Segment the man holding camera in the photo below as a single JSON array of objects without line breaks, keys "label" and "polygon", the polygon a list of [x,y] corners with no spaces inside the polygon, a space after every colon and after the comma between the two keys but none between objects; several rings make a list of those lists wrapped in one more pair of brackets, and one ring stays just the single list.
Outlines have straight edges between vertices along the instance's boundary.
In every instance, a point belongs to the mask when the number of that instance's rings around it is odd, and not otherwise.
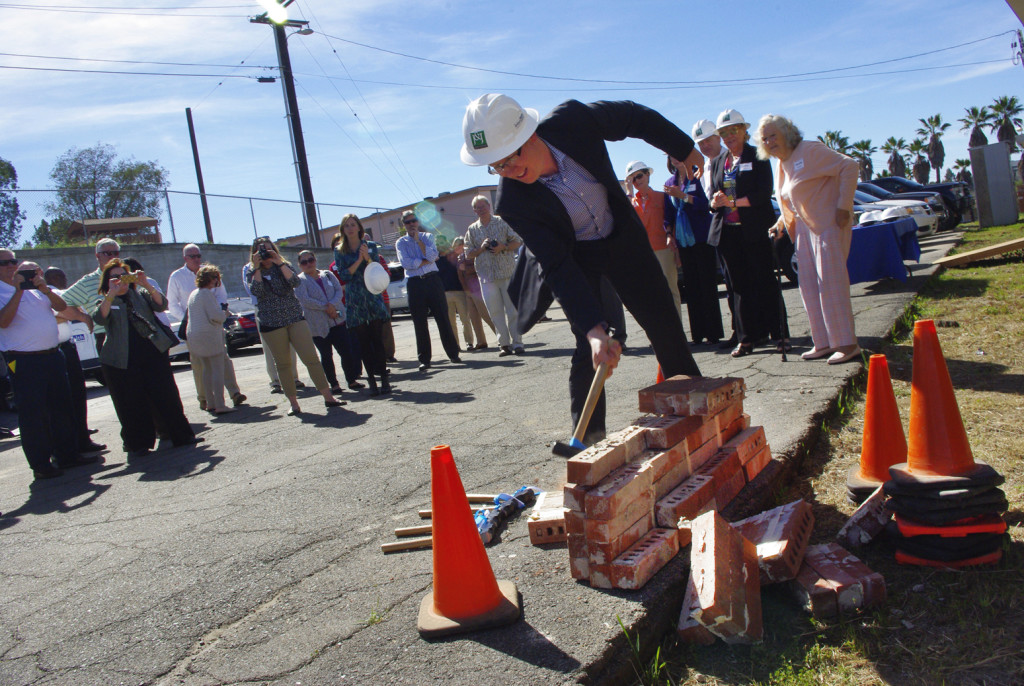
[{"label": "man holding camera", "polygon": [[517,322],[517,310],[508,292],[508,287],[515,268],[515,254],[523,241],[502,218],[492,214],[489,200],[484,195],[478,195],[472,199],[472,207],[479,220],[469,226],[465,237],[466,251],[469,258],[474,259],[485,305],[499,336],[499,356],[522,355],[525,351]]},{"label": "man holding camera", "polygon": [[[14,399],[17,405],[23,451],[37,479],[47,479],[62,475],[62,469],[97,462],[99,457],[84,458],[78,451],[76,433],[68,429],[75,425],[71,393],[63,355],[60,351],[57,324],[53,311],[63,312],[68,306],[65,301],[48,287],[37,264],[24,262],[19,270],[18,261],[11,250],[0,250],[0,349],[13,372]],[[51,462],[51,455],[56,457],[56,467]]]},{"label": "man holding camera", "polygon": [[[97,309],[96,302],[102,270],[110,260],[119,256],[120,252],[119,245],[113,238],[103,238],[98,241],[95,247],[95,254],[99,267],[94,271],[82,276],[63,293],[62,297],[66,304],[75,307],[81,307],[91,317]],[[98,352],[101,349],[106,336],[106,329],[96,323],[93,330]]]}]

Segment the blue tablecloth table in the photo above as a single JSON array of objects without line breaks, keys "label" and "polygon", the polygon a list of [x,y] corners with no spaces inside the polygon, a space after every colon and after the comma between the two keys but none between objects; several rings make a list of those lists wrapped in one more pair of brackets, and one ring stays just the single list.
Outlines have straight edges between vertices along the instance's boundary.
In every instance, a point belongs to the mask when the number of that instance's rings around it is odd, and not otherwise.
[{"label": "blue tablecloth table", "polygon": [[917,237],[917,224],[912,218],[905,218],[898,220],[863,226],[853,226],[851,248],[847,263],[851,283],[876,281],[885,278],[894,278],[905,282],[909,276],[903,261],[919,261],[921,252]]}]

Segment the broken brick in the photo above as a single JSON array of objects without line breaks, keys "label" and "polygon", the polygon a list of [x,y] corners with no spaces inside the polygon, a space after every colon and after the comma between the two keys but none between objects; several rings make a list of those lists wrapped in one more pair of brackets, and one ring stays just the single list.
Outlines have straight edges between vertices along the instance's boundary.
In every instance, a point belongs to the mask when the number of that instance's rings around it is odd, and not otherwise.
[{"label": "broken brick", "polygon": [[697,607],[697,600],[696,589],[692,573],[688,579],[679,620],[677,626],[677,633],[681,641],[688,643],[695,643],[705,645],[712,645],[717,637],[691,616],[691,612]]},{"label": "broken brick", "polygon": [[880,534],[892,517],[892,513],[885,508],[886,496],[883,489],[880,485],[879,488],[860,505],[850,517],[837,534],[837,540],[843,545],[851,547],[859,547],[867,544]]},{"label": "broken brick", "polygon": [[658,500],[655,506],[656,518],[659,526],[666,527],[672,527],[682,517],[693,519],[708,508],[714,509],[714,499],[715,491],[713,478],[708,475],[692,475],[662,499]]},{"label": "broken brick", "polygon": [[566,509],[575,510],[580,512],[584,511],[584,496],[590,487],[578,485],[573,483],[567,483],[563,488],[563,504]]},{"label": "broken brick", "polygon": [[561,507],[561,499],[559,498],[555,507],[545,507],[541,509],[535,509],[528,518],[527,525],[531,544],[536,545],[565,542],[567,535],[565,524],[565,508]]},{"label": "broken brick", "polygon": [[676,531],[668,529],[652,529],[639,541],[608,565],[591,565],[590,582],[592,586],[602,588],[615,588],[633,590],[641,588],[670,560],[678,553],[678,540]]},{"label": "broken brick", "polygon": [[814,524],[812,505],[801,499],[733,523],[743,536],[755,544],[757,552],[762,584],[775,583],[795,578],[799,572]]},{"label": "broken brick", "polygon": [[695,415],[713,415],[732,402],[743,398],[745,386],[742,378],[724,378],[677,376],[658,384],[639,390],[639,408],[641,412],[684,416]]},{"label": "broken brick", "polygon": [[834,542],[807,547],[803,564],[795,580],[790,583],[790,587],[804,603],[805,608],[810,610],[817,618],[831,617],[844,612],[875,606],[884,602],[886,593],[884,579],[881,575],[873,571],[857,558]]}]

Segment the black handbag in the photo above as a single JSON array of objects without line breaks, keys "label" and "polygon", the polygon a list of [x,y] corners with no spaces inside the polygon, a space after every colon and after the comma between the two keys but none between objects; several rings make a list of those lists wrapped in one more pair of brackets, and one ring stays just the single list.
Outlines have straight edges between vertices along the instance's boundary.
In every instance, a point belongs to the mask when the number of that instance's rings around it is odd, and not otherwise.
[{"label": "black handbag", "polygon": [[188,315],[188,311],[186,310],[179,326],[177,334],[177,338],[182,341],[187,340],[186,331],[187,331]]}]

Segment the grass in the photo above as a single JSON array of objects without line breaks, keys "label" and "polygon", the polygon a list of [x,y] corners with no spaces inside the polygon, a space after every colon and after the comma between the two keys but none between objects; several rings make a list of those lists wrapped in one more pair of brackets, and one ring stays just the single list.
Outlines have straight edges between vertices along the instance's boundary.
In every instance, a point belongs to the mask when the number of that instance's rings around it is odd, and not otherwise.
[{"label": "grass", "polygon": [[[894,325],[880,352],[886,354],[904,427],[909,413],[914,320],[927,317],[943,323],[938,333],[975,460],[988,462],[1007,479],[1003,487],[1011,506],[1004,517],[1011,527],[1002,562],[992,567],[953,571],[897,565],[889,550],[877,544],[854,552],[883,576],[887,582],[888,603],[875,610],[822,623],[799,611],[782,587],[763,588],[764,643],[754,646],[691,646],[666,640],[654,661],[637,671],[646,684],[796,686],[827,684],[1024,684],[1024,459],[1024,252],[1018,252],[947,270],[933,278]],[[783,503],[802,497],[813,505],[817,524],[811,543],[830,542],[854,509],[845,498],[846,470],[859,462],[867,374],[861,374],[842,394],[820,437],[775,500]],[[984,229],[966,224],[964,240],[955,252],[965,252],[1024,236],[1024,224]]]}]

